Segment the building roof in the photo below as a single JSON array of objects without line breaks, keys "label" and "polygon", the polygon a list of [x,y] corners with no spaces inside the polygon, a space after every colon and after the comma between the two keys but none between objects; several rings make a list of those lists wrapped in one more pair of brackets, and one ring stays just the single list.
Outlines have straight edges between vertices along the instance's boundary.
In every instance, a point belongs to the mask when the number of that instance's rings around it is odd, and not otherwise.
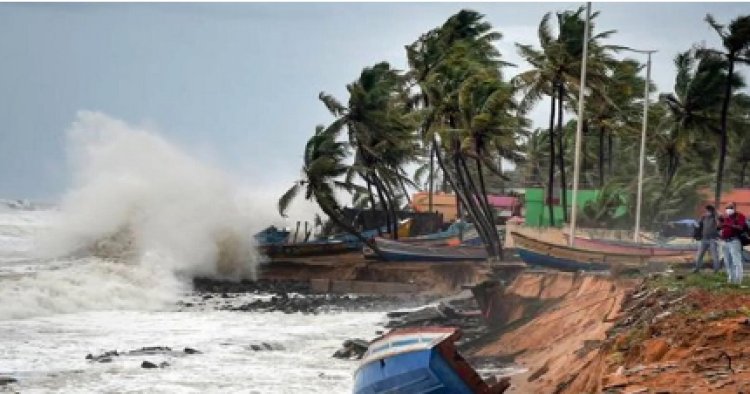
[{"label": "building roof", "polygon": [[721,200],[721,204],[727,204],[731,202],[734,202],[738,204],[745,205],[750,205],[750,189],[734,189],[729,192],[722,195]]},{"label": "building roof", "polygon": [[[442,193],[433,193],[433,205],[456,205],[456,196],[452,194]],[[413,195],[412,200],[413,201],[412,205],[424,205],[428,204],[429,196],[429,192],[418,192]]]},{"label": "building roof", "polygon": [[494,207],[513,207],[519,204],[518,198],[514,197],[506,196],[492,195],[488,195],[487,198],[490,205]]}]

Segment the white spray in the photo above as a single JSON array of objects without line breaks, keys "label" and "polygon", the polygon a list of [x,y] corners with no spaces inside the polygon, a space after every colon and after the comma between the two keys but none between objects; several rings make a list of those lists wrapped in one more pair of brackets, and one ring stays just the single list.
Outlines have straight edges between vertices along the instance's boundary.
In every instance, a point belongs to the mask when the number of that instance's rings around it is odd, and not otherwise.
[{"label": "white spray", "polygon": [[48,231],[39,237],[37,252],[44,259],[70,255],[71,265],[64,269],[42,273],[0,285],[0,318],[24,317],[40,314],[94,309],[163,307],[164,303],[173,302],[181,291],[188,289],[191,277],[254,278],[258,257],[251,243],[252,230],[258,228],[237,204],[238,197],[230,179],[221,172],[190,157],[154,133],[95,112],[80,112],[68,133],[71,163],[74,175],[73,186],[61,201],[58,215]]}]

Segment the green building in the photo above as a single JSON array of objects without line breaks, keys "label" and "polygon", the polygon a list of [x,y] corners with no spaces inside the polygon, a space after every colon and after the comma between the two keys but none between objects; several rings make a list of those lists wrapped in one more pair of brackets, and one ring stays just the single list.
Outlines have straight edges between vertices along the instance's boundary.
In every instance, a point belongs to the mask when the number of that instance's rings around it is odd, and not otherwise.
[{"label": "green building", "polygon": [[[525,211],[525,225],[533,227],[550,227],[549,209],[546,200],[546,196],[545,189],[541,188],[527,188],[525,191],[524,207]],[[595,200],[601,191],[597,189],[582,190],[578,189],[577,203],[579,212],[588,201]],[[554,226],[562,226],[563,222],[563,213],[561,203],[562,199],[559,199],[560,203],[553,205],[554,218],[555,220]],[[570,213],[570,208],[572,205],[572,190],[567,190],[568,213]],[[555,195],[559,198],[559,192]]]}]

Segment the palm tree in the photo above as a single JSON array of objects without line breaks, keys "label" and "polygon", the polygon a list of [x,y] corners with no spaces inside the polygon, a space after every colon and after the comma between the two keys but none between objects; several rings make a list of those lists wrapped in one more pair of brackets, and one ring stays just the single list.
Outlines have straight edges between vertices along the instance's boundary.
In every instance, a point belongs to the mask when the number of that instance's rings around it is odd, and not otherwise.
[{"label": "palm tree", "polygon": [[[644,80],[637,75],[641,66],[636,60],[627,59],[615,63],[610,67],[609,83],[602,86],[602,90],[606,97],[599,97],[598,93],[593,93],[593,99],[588,101],[587,106],[589,115],[584,125],[592,134],[596,129],[598,138],[597,149],[593,156],[597,162],[597,179],[599,187],[603,188],[606,182],[605,173],[612,175],[612,165],[614,156],[613,143],[615,133],[623,134],[639,132],[641,110],[636,98],[643,97]],[[605,154],[605,139],[608,146]]]},{"label": "palm tree", "polygon": [[725,52],[721,54],[724,56],[727,63],[728,69],[725,81],[721,111],[719,160],[716,177],[715,197],[715,204],[719,206],[722,187],[724,165],[727,151],[727,118],[731,99],[733,94],[734,72],[735,63],[741,63],[750,64],[750,15],[740,16],[731,21],[728,26],[721,25],[715,20],[711,14],[707,14],[705,21],[715,29],[721,39]]},{"label": "palm tree", "polygon": [[731,136],[736,142],[728,147],[728,153],[730,160],[730,174],[736,174],[732,183],[737,187],[745,188],[746,181],[747,169],[750,162],[750,96],[740,93],[734,95],[730,111],[728,123],[730,123],[729,130],[733,131]]},{"label": "palm tree", "polygon": [[[660,120],[658,129],[653,142],[662,142],[656,145],[661,148],[661,157],[666,160],[664,183],[668,187],[677,171],[681,159],[690,153],[692,147],[698,142],[705,146],[706,137],[715,134],[721,134],[721,130],[716,127],[717,114],[719,113],[723,99],[724,86],[727,75],[727,64],[717,54],[704,51],[690,50],[677,55],[674,60],[677,71],[675,80],[674,93],[660,95],[660,101],[666,105],[667,111],[666,116]],[[735,74],[732,78],[733,89],[742,86],[742,80]],[[720,156],[720,167],[723,160]]]},{"label": "palm tree", "polygon": [[[497,32],[493,32],[490,24],[483,20],[484,16],[474,11],[463,10],[448,19],[442,26],[432,30],[406,48],[411,70],[409,74],[421,91],[415,101],[419,103],[422,116],[421,134],[424,145],[429,145],[445,180],[456,193],[460,208],[464,209],[475,225],[488,250],[490,256],[501,256],[502,251],[493,216],[486,199],[486,188],[483,171],[477,171],[477,180],[471,173],[467,164],[472,159],[478,168],[494,168],[487,158],[500,151],[495,144],[501,137],[488,131],[496,129],[496,123],[501,117],[497,111],[508,109],[505,94],[496,86],[492,89],[486,88],[501,80],[499,67],[505,65],[493,43],[502,36]],[[485,105],[499,109],[481,114]],[[473,90],[480,87],[481,92],[480,96],[475,95]],[[494,91],[495,99],[488,100]],[[486,126],[480,126],[481,122],[486,122]]]},{"label": "palm tree", "polygon": [[660,95],[660,101],[665,104],[667,110],[653,141],[663,141],[659,144],[663,153],[660,156],[666,159],[664,183],[668,186],[677,171],[680,159],[686,152],[689,142],[701,137],[715,130],[713,126],[715,117],[722,92],[724,63],[715,55],[698,56],[693,50],[676,55],[674,62],[677,69],[677,75],[675,80],[674,93]]},{"label": "palm tree", "polygon": [[[550,96],[550,120],[549,135],[557,138],[550,138],[550,154],[552,158],[549,169],[548,196],[551,222],[554,222],[551,203],[553,194],[555,160],[560,171],[560,184],[563,208],[563,221],[567,222],[567,199],[566,195],[567,185],[565,166],[564,128],[563,115],[565,101],[574,99],[568,95],[580,89],[580,71],[583,48],[583,31],[585,24],[582,17],[584,6],[574,11],[567,11],[556,14],[558,35],[554,38],[550,25],[551,13],[545,14],[538,28],[538,36],[541,50],[534,49],[531,45],[516,44],[521,56],[534,68],[515,77],[515,84],[524,91],[524,97],[521,104],[523,109],[527,109],[544,96]],[[587,70],[587,79],[592,90],[601,92],[601,88],[608,79],[607,68],[615,61],[609,56],[610,51],[621,49],[623,47],[608,45],[600,45],[598,41],[610,37],[615,31],[611,30],[592,35],[588,43],[589,55]],[[594,29],[593,19],[598,16],[598,12],[591,14],[590,29]],[[557,115],[557,127],[555,130],[555,115]]]},{"label": "palm tree", "polygon": [[368,191],[374,187],[380,201],[380,205],[386,214],[386,224],[391,230],[393,238],[397,238],[398,209],[397,190],[402,190],[407,197],[406,184],[413,185],[411,180],[401,167],[415,160],[419,148],[415,131],[415,121],[408,104],[405,78],[396,70],[391,69],[388,63],[382,62],[363,70],[359,78],[347,86],[349,94],[348,104],[345,106],[333,97],[324,93],[319,96],[330,112],[338,118],[328,127],[328,132],[337,135],[346,128],[349,141],[355,152],[354,161],[347,178],[351,182],[356,174],[367,184]]},{"label": "palm tree", "polygon": [[439,109],[435,102],[437,92],[434,88],[436,70],[446,64],[446,59],[454,55],[454,48],[461,45],[465,51],[464,56],[472,61],[488,67],[499,67],[506,64],[498,59],[500,55],[493,42],[502,38],[501,33],[492,31],[492,26],[487,22],[483,20],[484,16],[478,12],[464,9],[449,18],[443,25],[424,34],[415,42],[406,46],[407,57],[410,68],[409,75],[414,84],[419,86],[421,92],[414,97],[414,101],[426,110],[423,117],[421,133],[424,144],[430,146],[429,161],[429,205],[432,210],[432,197],[434,185],[434,161],[437,147],[432,138],[433,134],[430,130],[434,122],[439,122]]},{"label": "palm tree", "polygon": [[364,238],[341,214],[341,207],[335,195],[336,189],[351,192],[359,188],[355,185],[339,180],[348,172],[348,166],[343,162],[348,155],[345,143],[336,141],[334,134],[327,132],[323,126],[317,126],[315,133],[306,144],[303,157],[302,178],[294,183],[280,198],[278,202],[279,213],[284,217],[289,205],[300,192],[304,192],[304,199],[315,201],[320,208],[336,225],[355,236],[378,253],[379,251],[372,241]]}]

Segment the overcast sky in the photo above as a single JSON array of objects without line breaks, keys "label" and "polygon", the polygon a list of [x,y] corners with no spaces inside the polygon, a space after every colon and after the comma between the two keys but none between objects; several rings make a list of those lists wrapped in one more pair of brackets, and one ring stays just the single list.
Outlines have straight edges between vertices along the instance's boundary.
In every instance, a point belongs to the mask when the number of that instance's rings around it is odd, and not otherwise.
[{"label": "overcast sky", "polygon": [[[164,137],[204,160],[215,163],[246,185],[280,193],[298,176],[303,145],[318,123],[328,123],[332,120],[316,96],[323,90],[345,100],[345,85],[355,79],[363,67],[385,60],[402,69],[407,66],[403,47],[462,8],[480,10],[504,37],[499,46],[505,59],[520,66],[506,71],[508,77],[527,67],[518,56],[513,43],[536,43],[536,26],[545,12],[575,8],[581,3],[407,3],[280,4],[1,4],[0,14],[0,197],[54,200],[67,190],[69,179],[65,156],[65,133],[79,110],[96,110],[131,123],[156,125]],[[660,91],[671,91],[674,75],[673,56],[697,42],[718,45],[718,39],[702,18],[710,11],[722,23],[750,11],[748,3],[593,3],[594,10],[601,11],[596,30],[617,29],[610,43],[661,51],[654,57],[653,78]],[[545,122],[542,108],[533,114],[538,126]]]}]

